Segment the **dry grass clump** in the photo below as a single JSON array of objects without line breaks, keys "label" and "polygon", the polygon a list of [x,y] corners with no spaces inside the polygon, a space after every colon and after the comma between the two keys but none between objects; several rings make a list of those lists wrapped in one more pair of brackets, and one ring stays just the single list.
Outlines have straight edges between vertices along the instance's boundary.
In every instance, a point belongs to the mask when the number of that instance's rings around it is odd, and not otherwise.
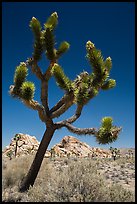
[{"label": "dry grass clump", "polygon": [[25,175],[30,165],[33,158],[32,156],[26,157],[26,156],[24,157],[14,158],[11,160],[10,160],[7,158],[3,158],[3,167],[2,176],[3,180],[2,178],[2,182],[3,186],[2,184],[3,189],[10,187],[12,187],[18,185]]},{"label": "dry grass clump", "polygon": [[135,157],[131,158],[122,157],[120,158],[115,160],[118,165],[124,165],[128,163],[133,164],[134,166],[135,162]]},{"label": "dry grass clump", "polygon": [[24,202],[134,202],[134,196],[131,192],[126,190],[120,186],[116,185],[108,186],[106,182],[101,175],[97,173],[98,162],[90,159],[60,159],[56,160],[44,159],[39,173],[34,186],[29,189],[28,192],[20,193],[17,191],[20,181],[28,170],[28,168],[32,161],[32,158],[27,157],[22,159],[21,157],[13,160],[10,160],[6,163],[8,164],[3,170],[3,200],[7,201]]}]

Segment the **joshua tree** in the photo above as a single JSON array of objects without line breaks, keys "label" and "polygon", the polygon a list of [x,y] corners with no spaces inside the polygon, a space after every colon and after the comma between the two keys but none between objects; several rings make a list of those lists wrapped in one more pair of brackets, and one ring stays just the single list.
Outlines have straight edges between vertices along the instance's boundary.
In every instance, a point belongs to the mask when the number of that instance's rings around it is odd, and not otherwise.
[{"label": "joshua tree", "polygon": [[[49,144],[55,131],[61,128],[65,127],[71,132],[75,133],[79,135],[94,135],[96,139],[99,144],[105,144],[110,143],[116,140],[122,127],[117,127],[112,125],[112,117],[104,117],[102,120],[102,124],[100,128],[77,128],[72,125],[73,121],[74,122],[80,117],[83,107],[102,90],[107,90],[115,87],[116,83],[114,79],[108,79],[109,75],[112,65],[112,61],[110,57],[104,59],[100,50],[96,49],[95,45],[89,40],[86,44],[87,58],[89,62],[93,69],[91,73],[84,71],[77,76],[74,80],[69,79],[65,74],[62,68],[59,64],[59,59],[70,47],[69,43],[65,41],[61,43],[59,47],[55,49],[55,43],[54,30],[58,23],[58,16],[56,12],[53,12],[44,25],[43,31],[39,21],[34,16],[30,22],[30,28],[32,29],[34,36],[34,51],[31,58],[29,58],[25,61],[20,63],[16,68],[14,78],[14,84],[10,86],[10,91],[11,96],[19,99],[28,107],[38,112],[40,120],[44,123],[46,129],[33,162],[26,176],[21,183],[20,188],[20,192],[26,191],[31,186],[33,186],[38,173],[46,151]],[[49,81],[51,77],[55,77],[57,84],[64,92],[64,96],[50,109],[48,101],[48,87]],[[28,72],[28,67],[32,72],[40,80],[41,86],[41,104],[34,99],[35,86],[32,82],[26,81],[26,79]],[[68,110],[74,103],[76,106],[76,110],[74,114],[69,118],[58,122],[54,122],[53,119],[58,117]],[[49,62],[48,68],[43,72],[39,66],[38,63],[41,58],[44,52]]]},{"label": "joshua tree", "polygon": [[9,151],[8,151],[6,155],[8,156],[10,160],[12,159],[13,151],[11,150]]},{"label": "joshua tree", "polygon": [[130,148],[128,151],[128,156],[129,158],[133,158],[133,152]]},{"label": "joshua tree", "polygon": [[13,141],[14,139],[16,143],[15,150],[15,158],[17,156],[17,152],[18,142],[20,140],[21,136],[18,134],[16,134],[13,139]]},{"label": "joshua tree", "polygon": [[115,162],[117,156],[118,158],[120,155],[120,150],[119,149],[110,147],[110,149],[112,156]]}]

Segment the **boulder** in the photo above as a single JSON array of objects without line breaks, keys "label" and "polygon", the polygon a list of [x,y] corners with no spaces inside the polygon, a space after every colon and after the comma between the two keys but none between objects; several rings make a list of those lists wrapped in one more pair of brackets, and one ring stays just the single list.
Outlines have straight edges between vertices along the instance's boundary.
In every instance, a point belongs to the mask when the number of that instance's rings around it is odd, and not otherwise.
[{"label": "boulder", "polygon": [[[72,136],[65,136],[61,141],[61,142],[55,145],[50,149],[52,150],[47,150],[45,154],[45,158],[54,157],[89,157],[93,158],[94,157],[107,158],[111,157],[111,152],[108,150],[103,149],[96,147],[91,147],[87,144],[83,142]],[[36,137],[26,134],[18,133],[19,139],[16,144],[15,136],[11,139],[11,143],[2,151],[4,156],[9,157],[11,160],[14,156],[15,158],[15,150],[16,152],[16,157],[23,156],[21,155],[26,155],[35,154],[38,149],[40,143],[37,141]],[[16,145],[17,147],[17,152],[16,149]]]},{"label": "boulder", "polygon": [[7,157],[11,158],[15,157],[16,146],[17,146],[17,150],[16,157],[17,157],[24,154],[26,155],[36,152],[36,150],[37,150],[39,146],[39,143],[36,138],[37,137],[31,136],[27,134],[18,133],[20,139],[19,139],[16,144],[16,140],[14,140],[14,136],[11,140],[11,143],[7,146],[6,147],[3,151],[3,155]]},{"label": "boulder", "polygon": [[51,156],[55,157],[59,156],[60,157],[68,157],[72,156],[81,157],[97,157],[106,158],[111,157],[111,154],[109,150],[105,150],[100,148],[95,147],[91,147],[87,144],[83,142],[82,142],[76,138],[71,136],[65,136],[61,141],[61,142],[53,146],[50,151],[51,152]]}]

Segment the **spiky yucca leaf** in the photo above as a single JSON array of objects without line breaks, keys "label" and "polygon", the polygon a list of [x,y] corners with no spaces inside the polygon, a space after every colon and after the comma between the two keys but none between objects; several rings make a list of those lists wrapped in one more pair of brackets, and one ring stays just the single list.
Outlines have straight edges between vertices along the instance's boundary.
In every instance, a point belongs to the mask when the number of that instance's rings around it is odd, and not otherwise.
[{"label": "spiky yucca leaf", "polygon": [[108,130],[110,130],[112,126],[113,121],[112,117],[106,117],[102,118],[101,124],[102,122],[102,127]]},{"label": "spiky yucca leaf", "polygon": [[116,140],[118,135],[114,135],[110,132],[112,131],[107,131],[105,128],[101,127],[98,132],[97,136],[96,137],[97,142],[100,144],[108,144],[114,142]]},{"label": "spiky yucca leaf", "polygon": [[104,69],[104,64],[103,57],[100,50],[96,49],[95,45],[90,41],[89,40],[86,44],[87,55],[86,56],[90,63],[92,67],[95,74],[97,74],[101,75],[103,73]]},{"label": "spiky yucca leaf", "polygon": [[96,49],[95,45],[90,41],[89,40],[86,44],[87,55],[86,56],[90,63],[93,69],[93,73],[91,73],[95,75],[91,77],[93,78],[92,81],[92,85],[96,88],[100,88],[102,84],[102,82],[103,84],[105,80],[106,81],[109,76],[110,57],[109,59],[108,57],[105,63],[102,55],[102,54],[100,50]]},{"label": "spiky yucca leaf", "polygon": [[16,134],[13,139],[16,141],[17,141],[22,137],[18,134]]},{"label": "spiky yucca leaf", "polygon": [[71,45],[67,42],[65,41],[61,43],[58,49],[56,55],[57,53],[58,58],[59,57],[64,53],[67,52],[70,46]]},{"label": "spiky yucca leaf", "polygon": [[21,97],[26,100],[32,100],[34,96],[35,88],[35,87],[34,83],[27,81],[23,83],[21,87]]},{"label": "spiky yucca leaf", "polygon": [[32,18],[29,25],[33,32],[35,36],[39,38],[40,36],[41,29],[41,25],[39,21],[39,20],[34,17],[32,17]]},{"label": "spiky yucca leaf", "polygon": [[57,12],[53,12],[55,13],[52,13],[50,17],[49,17],[44,25],[45,29],[50,28],[48,29],[52,30],[57,26],[58,22],[58,17]]},{"label": "spiky yucca leaf", "polygon": [[46,55],[48,59],[52,61],[53,60],[56,58],[56,53],[54,47],[55,43],[55,39],[53,34],[51,30],[48,28],[47,27],[46,31],[43,32],[43,44],[44,48],[46,51]]},{"label": "spiky yucca leaf", "polygon": [[21,62],[19,66],[17,66],[15,71],[14,78],[14,82],[16,89],[19,89],[20,88],[22,84],[25,80],[28,74],[28,68],[27,68],[25,63],[23,62]]},{"label": "spiky yucca leaf", "polygon": [[33,32],[35,37],[34,50],[33,56],[34,60],[38,61],[39,59],[40,61],[43,50],[43,42],[41,29],[41,25],[39,21],[38,21],[34,16],[30,22],[30,26]]},{"label": "spiky yucca leaf", "polygon": [[112,119],[111,117],[104,117],[101,122],[102,123],[101,127],[100,127],[98,132],[96,136],[96,139],[99,144],[108,144],[113,142],[117,140],[116,139],[118,138],[119,133],[121,130],[122,129],[112,125],[113,120]]},{"label": "spiky yucca leaf", "polygon": [[72,83],[70,79],[65,75],[63,70],[59,65],[55,63],[54,66],[53,66],[51,71],[55,78],[58,86],[62,89],[67,90],[65,91],[70,91],[72,87]]},{"label": "spiky yucca leaf", "polygon": [[112,67],[112,60],[109,56],[108,59],[107,57],[104,63],[105,63],[105,66],[109,72],[110,72],[110,71]]},{"label": "spiky yucca leaf", "polygon": [[90,97],[88,90],[88,84],[87,83],[81,82],[81,85],[80,83],[78,88],[77,86],[77,89],[74,90],[74,94],[76,99],[76,102],[79,104],[85,104],[89,101]]},{"label": "spiky yucca leaf", "polygon": [[99,92],[96,88],[93,87],[89,90],[90,96],[91,98],[95,97],[95,95],[96,97]]},{"label": "spiky yucca leaf", "polygon": [[114,79],[110,79],[102,85],[101,89],[104,90],[108,90],[115,87],[116,85],[116,81]]}]

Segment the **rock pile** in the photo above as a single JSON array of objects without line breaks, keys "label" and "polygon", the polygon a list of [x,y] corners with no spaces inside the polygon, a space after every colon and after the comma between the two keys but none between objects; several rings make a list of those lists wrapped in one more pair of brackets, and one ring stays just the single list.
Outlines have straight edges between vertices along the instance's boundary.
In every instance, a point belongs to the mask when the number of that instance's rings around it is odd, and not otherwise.
[{"label": "rock pile", "polygon": [[[55,145],[50,149],[52,150],[47,150],[45,154],[45,157],[88,157],[111,158],[112,156],[110,150],[100,148],[96,147],[91,147],[87,144],[83,142],[82,142],[76,138],[71,136],[65,136],[61,141],[61,142]],[[36,137],[25,134],[19,133],[15,135],[18,137],[18,141],[13,138],[12,139],[10,145],[6,147],[3,151],[3,155],[10,158],[17,157],[21,155],[26,155],[35,153],[38,149],[40,143],[37,141]]]},{"label": "rock pile", "polygon": [[15,152],[17,147],[17,152],[16,156],[19,157],[17,156],[29,154],[36,152],[37,148],[38,150],[39,143],[35,137],[33,136],[31,136],[27,134],[18,133],[19,138],[20,138],[16,144],[16,140],[13,138],[11,139],[11,143],[7,146],[6,147],[3,151],[3,155],[11,158],[14,157],[15,157]]},{"label": "rock pile", "polygon": [[71,156],[82,157],[93,157],[110,158],[111,156],[111,154],[109,150],[107,150],[95,147],[91,147],[85,143],[80,141],[76,138],[71,136],[65,136],[61,141],[60,143],[53,146],[50,151],[51,152],[51,156],[67,157]]}]

